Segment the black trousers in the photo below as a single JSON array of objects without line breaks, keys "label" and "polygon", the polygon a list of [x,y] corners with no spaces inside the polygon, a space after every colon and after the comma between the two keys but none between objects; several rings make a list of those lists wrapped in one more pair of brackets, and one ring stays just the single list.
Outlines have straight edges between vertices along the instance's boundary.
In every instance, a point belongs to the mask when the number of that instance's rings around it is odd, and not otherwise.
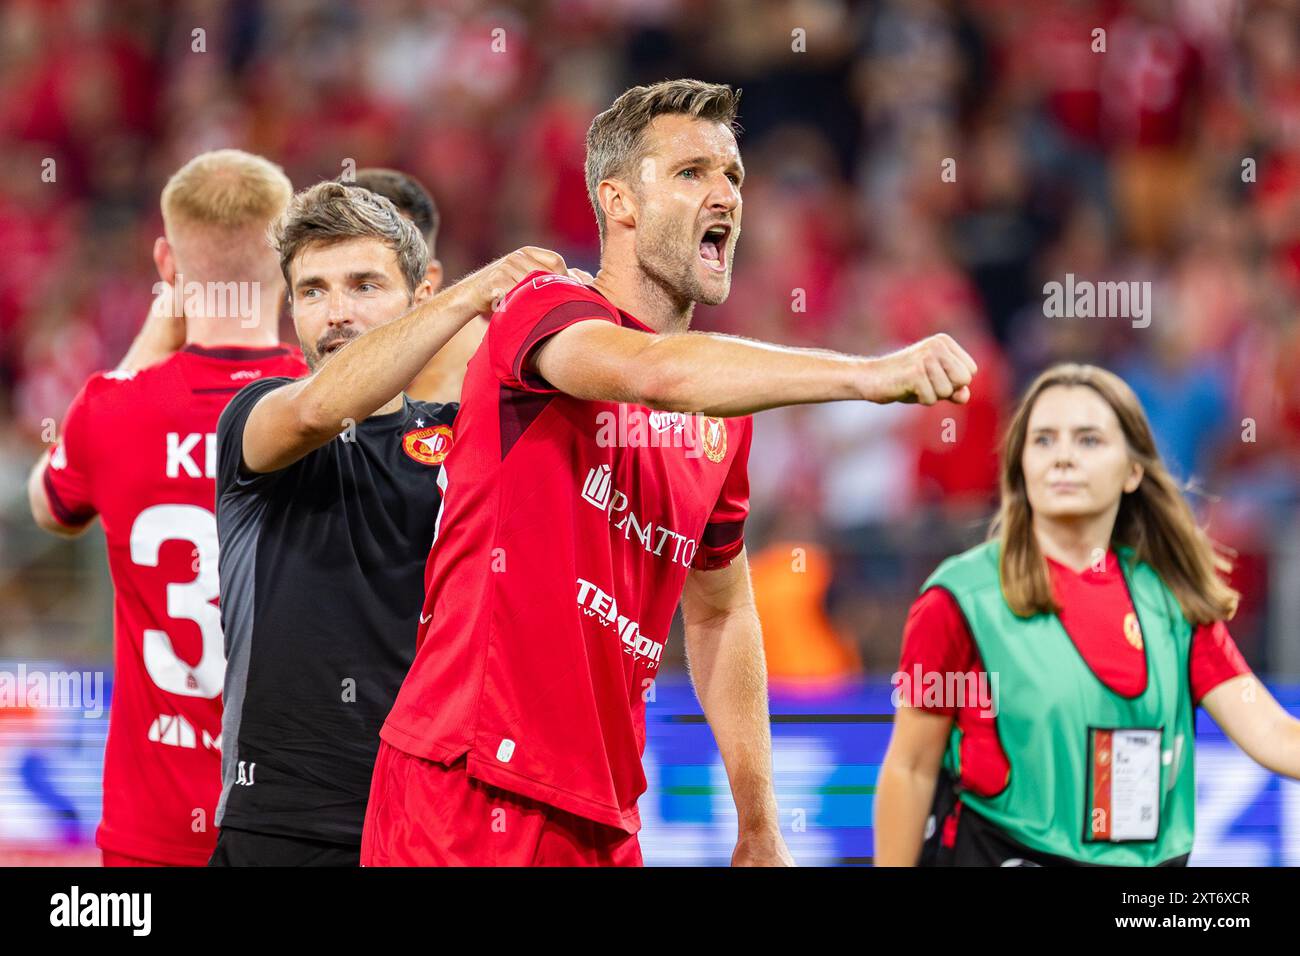
[{"label": "black trousers", "polygon": [[[1092,865],[1056,855],[1043,853],[1023,846],[1009,836],[999,827],[983,817],[968,805],[962,804],[951,773],[941,768],[931,812],[935,829],[924,842],[919,862],[920,866],[978,866],[983,867],[1022,866],[1087,866]],[[1189,854],[1163,862],[1160,866],[1186,866]],[[945,831],[955,827],[955,839],[950,847],[944,843]]]},{"label": "black trousers", "polygon": [[360,844],[350,845],[293,837],[274,835],[223,827],[220,831],[214,852],[209,861],[208,866],[360,867]]}]

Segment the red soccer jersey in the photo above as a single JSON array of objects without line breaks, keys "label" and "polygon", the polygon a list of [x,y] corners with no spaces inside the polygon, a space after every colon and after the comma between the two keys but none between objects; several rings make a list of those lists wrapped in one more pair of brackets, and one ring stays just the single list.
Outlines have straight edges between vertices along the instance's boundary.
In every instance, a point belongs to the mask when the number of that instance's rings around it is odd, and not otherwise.
[{"label": "red soccer jersey", "polygon": [[98,514],[103,524],[115,594],[114,689],[104,769],[103,816],[96,836],[99,847],[115,853],[174,865],[204,864],[215,846],[214,814],[221,785],[221,696],[225,664],[218,606],[217,536],[214,514],[216,421],[230,398],[248,382],[267,376],[299,376],[307,370],[296,347],[208,349],[190,345],[160,364],[136,373],[110,372],[94,374],[74,399],[45,473],[45,487],[51,512],[63,525],[80,526]]},{"label": "red soccer jersey", "polygon": [[[925,702],[921,686],[913,682],[915,674],[946,673],[983,675],[984,669],[973,637],[955,597],[937,586],[924,592],[913,605],[905,627],[898,688],[909,705],[953,716],[961,732],[961,773],[963,785],[982,795],[992,795],[1002,791],[1011,770],[997,733],[995,718],[976,702],[960,707]],[[1059,606],[1061,623],[1090,670],[1114,693],[1133,698],[1146,690],[1147,668],[1143,640],[1129,593],[1114,550],[1108,553],[1103,571],[1088,568],[1078,572],[1048,557],[1051,585]],[[1193,634],[1188,675],[1193,702],[1198,703],[1220,683],[1250,670],[1223,622],[1198,626]]]},{"label": "red soccer jersey", "polygon": [[741,551],[748,508],[747,463],[753,421],[653,412],[642,406],[579,400],[557,391],[530,368],[530,356],[546,338],[579,321],[598,320],[651,332],[597,293],[566,277],[534,273],[512,290],[468,367],[452,448],[444,464],[443,513],[426,572],[427,590],[415,660],[380,737],[414,756],[450,763],[467,753],[469,776],[632,833],[641,826],[636,801],[644,789],[645,696],[655,676],[688,570],[722,568]]}]

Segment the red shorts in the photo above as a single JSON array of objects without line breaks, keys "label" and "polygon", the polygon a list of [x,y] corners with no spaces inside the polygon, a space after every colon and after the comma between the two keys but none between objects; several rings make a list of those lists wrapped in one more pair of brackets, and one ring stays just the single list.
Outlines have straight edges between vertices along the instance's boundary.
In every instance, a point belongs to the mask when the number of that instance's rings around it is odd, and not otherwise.
[{"label": "red shorts", "polygon": [[124,855],[101,849],[102,859],[102,866],[107,867],[163,867],[171,865],[166,863],[151,861]]},{"label": "red shorts", "polygon": [[381,740],[371,787],[361,846],[361,866],[641,866],[643,862],[637,836],[468,777],[464,756],[449,766],[410,755]]}]

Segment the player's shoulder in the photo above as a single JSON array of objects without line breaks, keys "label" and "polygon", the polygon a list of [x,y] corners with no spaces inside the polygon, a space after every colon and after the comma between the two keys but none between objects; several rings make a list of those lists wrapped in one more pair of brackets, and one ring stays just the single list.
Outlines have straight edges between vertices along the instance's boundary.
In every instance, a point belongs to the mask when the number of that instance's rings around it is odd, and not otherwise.
[{"label": "player's shoulder", "polygon": [[170,360],[142,369],[111,369],[94,372],[84,383],[81,398],[83,403],[100,411],[136,406],[149,400],[173,381],[174,375],[168,365]]},{"label": "player's shoulder", "polygon": [[130,383],[135,383],[143,370],[110,369],[94,372],[86,380],[83,389],[88,395],[96,395],[112,391],[130,391]]},{"label": "player's shoulder", "polygon": [[[65,429],[86,436],[104,436],[106,454],[121,453],[122,443],[135,441],[137,437],[149,433],[159,422],[174,420],[174,412],[184,397],[184,379],[174,370],[173,357],[143,369],[110,369],[98,371],[89,376],[69,407],[65,420]],[[99,441],[102,439],[82,437],[82,441]]]},{"label": "player's shoulder", "polygon": [[247,410],[269,392],[293,383],[299,379],[288,375],[270,375],[252,379],[238,389],[224,408],[220,417],[223,421],[237,414],[242,410]]},{"label": "player's shoulder", "polygon": [[503,301],[500,316],[535,315],[570,302],[581,303],[614,315],[614,310],[608,301],[593,289],[570,276],[537,271],[528,275],[509,292]]}]

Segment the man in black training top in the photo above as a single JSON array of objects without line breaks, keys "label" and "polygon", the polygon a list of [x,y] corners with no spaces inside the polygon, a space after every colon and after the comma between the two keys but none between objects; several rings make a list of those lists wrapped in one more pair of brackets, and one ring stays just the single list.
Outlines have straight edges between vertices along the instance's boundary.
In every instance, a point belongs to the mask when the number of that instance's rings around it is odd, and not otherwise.
[{"label": "man in black training top", "polygon": [[274,233],[299,339],[312,374],[302,379],[270,378],[255,381],[237,394],[218,422],[217,516],[222,619],[227,660],[224,694],[223,787],[216,818],[220,831],[212,865],[357,865],[365,806],[378,742],[377,733],[412,660],[423,589],[423,571],[441,504],[437,481],[457,406],[412,401],[402,390],[452,336],[532,270],[565,271],[559,255],[529,247],[506,256],[435,296],[426,275],[428,250],[417,230],[388,200],[361,189],[326,181],[296,195]]}]

